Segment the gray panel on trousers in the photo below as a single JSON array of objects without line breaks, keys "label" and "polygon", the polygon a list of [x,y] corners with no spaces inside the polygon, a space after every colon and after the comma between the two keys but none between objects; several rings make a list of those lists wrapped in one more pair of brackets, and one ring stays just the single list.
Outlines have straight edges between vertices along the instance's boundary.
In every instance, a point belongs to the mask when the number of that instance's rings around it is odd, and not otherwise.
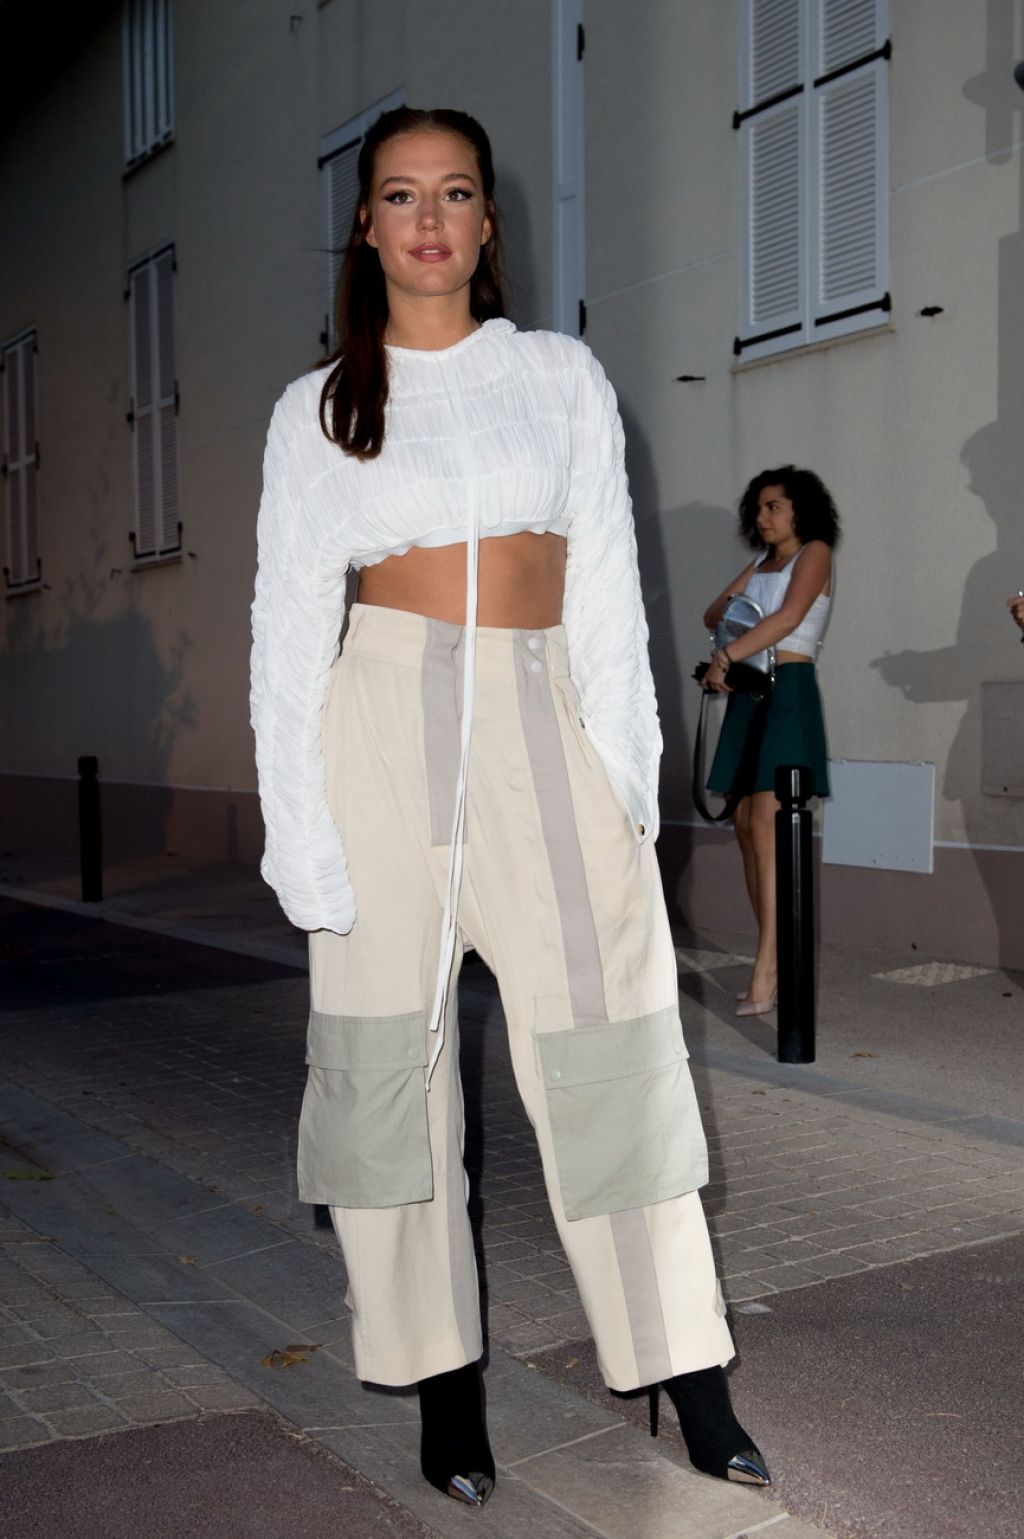
[{"label": "gray panel on trousers", "polygon": [[643,1209],[632,1209],[611,1214],[612,1230],[620,1272],[624,1282],[624,1293],[640,1384],[653,1385],[672,1375],[671,1360],[651,1243]]},{"label": "gray panel on trousers", "polygon": [[450,844],[461,753],[460,733],[463,681],[463,663],[462,630],[458,630],[459,642],[453,649],[452,642],[453,627],[428,620],[422,667],[422,698],[425,769],[430,817],[430,838],[433,846]]},{"label": "gray panel on trousers", "polygon": [[526,633],[516,633],[515,661],[522,730],[528,753],[561,926],[572,1012],[576,1022],[598,1023],[607,1020],[602,962],[563,748],[548,673],[544,667],[533,668],[542,658],[529,648]]}]

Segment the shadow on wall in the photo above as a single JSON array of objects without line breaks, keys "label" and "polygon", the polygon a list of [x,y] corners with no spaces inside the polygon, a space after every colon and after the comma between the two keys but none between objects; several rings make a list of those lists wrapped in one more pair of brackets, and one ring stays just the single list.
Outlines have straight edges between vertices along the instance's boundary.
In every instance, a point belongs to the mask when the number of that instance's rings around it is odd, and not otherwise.
[{"label": "shadow on wall", "polygon": [[104,817],[104,855],[106,860],[165,851],[168,818],[174,793],[164,785],[176,733],[197,727],[195,699],[181,684],[191,641],[181,631],[169,659],[160,656],[149,620],[130,599],[120,613],[99,618],[98,609],[109,608],[111,584],[124,578],[110,567],[106,541],[97,539],[91,569],[67,581],[57,620],[46,623],[56,607],[52,594],[42,594],[43,612],[35,598],[8,605],[5,652],[0,658],[0,694],[7,703],[17,755],[7,754],[3,769],[22,776],[23,794],[7,796],[8,811],[2,831],[5,845],[59,847],[72,865],[76,859],[77,758],[92,753],[99,757],[100,781],[112,782],[104,798],[105,815],[116,798],[117,814]]},{"label": "shadow on wall", "polygon": [[[690,925],[700,924],[700,902],[691,868],[697,817],[691,798],[694,729],[699,708],[699,688],[690,676],[694,665],[709,652],[702,616],[704,608],[743,563],[742,553],[732,540],[725,546],[721,533],[736,526],[731,510],[696,502],[659,513],[659,492],[655,462],[644,428],[625,403],[620,402],[627,443],[627,464],[635,518],[642,589],[650,634],[650,652],[664,741],[660,799],[663,826],[671,824],[671,833],[659,843],[669,889],[666,894],[671,907]],[[699,571],[694,576],[692,553],[715,553]],[[716,703],[711,704],[709,729],[714,739],[721,714]],[[685,557],[689,571],[678,570]]]},{"label": "shadow on wall", "polygon": [[[1018,197],[1018,229],[998,242],[998,416],[966,440],[959,456],[967,471],[969,491],[981,501],[996,527],[996,549],[978,560],[967,575],[955,644],[929,651],[908,650],[873,660],[883,679],[912,702],[964,702],[965,710],[949,753],[941,788],[946,800],[961,803],[968,843],[983,846],[990,836],[991,820],[980,817],[981,803],[982,682],[988,677],[1000,679],[1021,675],[1019,637],[1006,610],[1006,598],[1024,584],[1024,526],[1020,511],[1020,464],[1021,424],[1024,420],[1024,155],[1016,149],[1021,181]],[[986,158],[994,168],[1012,159],[1024,114],[1024,97],[1013,81],[1016,12],[1018,40],[1024,40],[1024,0],[988,0],[987,71],[965,82],[964,95],[986,111]],[[1019,950],[1020,904],[1000,866],[977,849],[974,857],[998,928],[999,958],[1006,965]],[[979,246],[979,260],[988,254]]]}]

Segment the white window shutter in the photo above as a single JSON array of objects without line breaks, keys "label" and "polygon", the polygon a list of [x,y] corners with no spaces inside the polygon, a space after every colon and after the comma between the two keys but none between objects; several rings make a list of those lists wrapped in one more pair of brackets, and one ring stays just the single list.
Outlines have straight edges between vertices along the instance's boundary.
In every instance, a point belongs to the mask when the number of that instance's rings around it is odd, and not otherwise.
[{"label": "white window shutter", "polygon": [[173,60],[171,10],[169,0],[125,0],[122,34],[122,66],[124,109],[125,159],[129,165],[144,157],[171,137],[173,129]]},{"label": "white window shutter", "polygon": [[817,88],[812,105],[812,154],[817,192],[811,218],[811,238],[816,257],[810,316],[818,334],[845,311],[880,303],[885,297],[888,270],[887,229],[886,77],[882,60],[878,60]]},{"label": "white window shutter", "polygon": [[159,423],[156,446],[156,458],[159,469],[157,505],[159,509],[158,531],[160,552],[174,550],[180,547],[177,436],[177,399],[174,306],[174,251],[169,249],[157,256],[153,264],[157,338],[156,381]]},{"label": "white window shutter", "polygon": [[797,86],[801,77],[801,29],[800,0],[746,0],[744,20],[744,47],[741,96],[744,109],[755,106]]},{"label": "white window shutter", "polygon": [[154,307],[152,263],[145,262],[130,274],[131,340],[133,384],[133,411],[136,511],[135,555],[140,557],[155,554],[157,523],[157,476],[154,422]]},{"label": "white window shutter", "polygon": [[180,549],[174,289],[175,258],[173,248],[167,248],[139,264],[129,274],[136,507],[135,557],[150,558]]},{"label": "white window shutter", "polygon": [[801,325],[804,282],[801,218],[801,178],[804,105],[799,96],[742,124],[741,134],[745,140],[744,231],[745,276],[742,328],[745,339]]},{"label": "white window shutter", "polygon": [[743,243],[741,331],[734,348],[739,356],[755,357],[876,324],[888,306],[888,207],[887,0],[744,0],[741,69],[741,109],[734,120],[740,131],[743,172]]},{"label": "white window shutter", "polygon": [[31,331],[4,349],[5,409],[4,413],[6,482],[7,585],[13,589],[36,583],[39,577],[37,515],[37,446],[35,360],[36,334]]},{"label": "white window shutter", "polygon": [[6,434],[8,554],[8,584],[13,587],[25,581],[24,503],[24,479],[22,468],[23,425],[21,347],[15,346],[5,351]]},{"label": "white window shutter", "polygon": [[345,250],[350,236],[355,215],[359,189],[358,176],[358,158],[362,140],[362,135],[345,144],[323,164],[326,204],[329,317],[328,328],[328,347],[333,350],[335,343],[335,298],[344,260]]},{"label": "white window shutter", "polygon": [[38,575],[38,432],[36,414],[36,343],[34,334],[24,340],[21,347],[22,375],[24,529],[23,575],[26,582],[35,580]]},{"label": "white window shutter", "polygon": [[884,42],[887,17],[885,5],[878,0],[820,0],[819,25],[820,40],[814,74],[818,77],[829,74],[872,52]]}]

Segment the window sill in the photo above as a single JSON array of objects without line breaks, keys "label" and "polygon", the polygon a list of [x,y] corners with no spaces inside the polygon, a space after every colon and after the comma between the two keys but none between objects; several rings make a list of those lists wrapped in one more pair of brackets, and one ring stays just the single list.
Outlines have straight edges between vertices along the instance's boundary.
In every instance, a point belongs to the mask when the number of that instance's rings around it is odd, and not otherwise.
[{"label": "window sill", "polygon": [[173,551],[136,558],[128,569],[133,573],[138,573],[155,568],[164,567],[182,564],[184,552],[180,549]]},{"label": "window sill", "polygon": [[5,598],[11,600],[42,592],[44,587],[42,580],[38,579],[27,583],[5,586]]},{"label": "window sill", "polygon": [[736,360],[731,366],[730,371],[734,376],[764,367],[822,352],[837,346],[842,346],[872,338],[895,333],[896,327],[894,322],[890,320],[880,324],[807,343],[798,345],[754,358]]},{"label": "window sill", "polygon": [[127,180],[143,167],[152,161],[174,145],[175,139],[173,132],[158,143],[154,144],[125,164],[122,173],[122,180]]}]

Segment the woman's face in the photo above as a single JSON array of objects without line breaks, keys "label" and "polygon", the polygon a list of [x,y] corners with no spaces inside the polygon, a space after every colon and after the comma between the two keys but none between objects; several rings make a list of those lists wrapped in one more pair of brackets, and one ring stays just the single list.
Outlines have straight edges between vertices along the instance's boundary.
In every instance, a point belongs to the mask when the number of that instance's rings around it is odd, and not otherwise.
[{"label": "woman's face", "polygon": [[776,547],[795,537],[795,510],[782,485],[767,486],[760,492],[756,522],[758,532],[765,546]]},{"label": "woman's face", "polygon": [[377,152],[368,215],[367,242],[378,251],[390,295],[397,293],[424,298],[450,295],[467,288],[479,262],[480,248],[490,238],[491,229],[476,157],[470,145],[457,134],[428,130],[401,135],[386,142]]}]

